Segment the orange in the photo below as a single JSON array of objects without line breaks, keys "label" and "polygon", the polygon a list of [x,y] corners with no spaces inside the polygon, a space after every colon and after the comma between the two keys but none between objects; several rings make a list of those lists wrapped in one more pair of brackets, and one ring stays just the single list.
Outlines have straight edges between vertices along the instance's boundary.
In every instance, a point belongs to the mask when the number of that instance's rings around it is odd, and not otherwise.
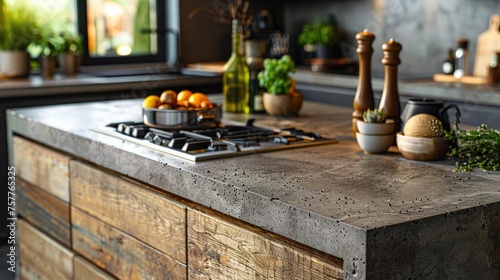
[{"label": "orange", "polygon": [[156,95],[152,95],[148,96],[143,100],[142,105],[143,108],[158,108],[160,104],[161,106],[160,97]]},{"label": "orange", "polygon": [[192,94],[193,93],[189,90],[184,90],[180,91],[177,95],[177,101],[181,101],[188,100],[189,98]]},{"label": "orange", "polygon": [[171,90],[167,90],[161,93],[160,100],[162,104],[167,104],[171,106],[175,106],[177,102],[177,94],[175,91]]},{"label": "orange", "polygon": [[209,109],[213,108],[213,104],[208,100],[205,100],[201,101],[200,107],[204,109]]},{"label": "orange", "polygon": [[173,107],[171,105],[167,104],[162,104],[157,108],[160,109],[173,109]]},{"label": "orange", "polygon": [[204,101],[208,101],[208,97],[204,94],[199,92],[197,92],[191,95],[190,96],[188,100],[189,104],[194,107],[200,107],[203,100]]}]

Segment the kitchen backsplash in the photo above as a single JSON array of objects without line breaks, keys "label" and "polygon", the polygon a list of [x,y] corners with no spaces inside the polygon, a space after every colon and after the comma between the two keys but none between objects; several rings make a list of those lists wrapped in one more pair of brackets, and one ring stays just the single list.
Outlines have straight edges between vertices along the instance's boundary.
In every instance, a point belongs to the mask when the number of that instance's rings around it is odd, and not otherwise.
[{"label": "kitchen backsplash", "polygon": [[292,38],[296,38],[301,27],[304,23],[314,21],[315,18],[333,14],[346,35],[343,49],[345,54],[350,57],[357,58],[356,49],[357,45],[354,38],[356,33],[366,28],[376,35],[372,64],[374,75],[379,76],[383,75],[382,54],[381,45],[392,37],[403,45],[403,50],[400,56],[402,63],[399,69],[401,77],[428,77],[441,72],[441,64],[445,57],[449,48],[456,48],[456,42],[458,38],[469,38],[470,69],[473,69],[477,38],[479,34],[487,30],[490,16],[494,14],[500,14],[500,0],[432,0],[418,1],[396,0],[360,0],[348,1],[314,0],[312,1],[292,1],[287,4],[285,17],[286,27],[290,32]]},{"label": "kitchen backsplash", "polygon": [[[276,27],[290,34],[290,52],[300,62],[300,48],[297,44],[297,38],[303,24],[312,22],[317,18],[333,14],[346,34],[342,48],[344,55],[357,59],[355,34],[366,28],[376,35],[372,62],[373,76],[383,77],[382,53],[381,45],[392,37],[403,45],[403,50],[400,55],[402,62],[399,68],[400,78],[413,78],[428,77],[441,72],[441,65],[447,54],[447,50],[456,47],[457,38],[468,38],[470,58],[469,63],[471,71],[473,69],[477,38],[479,34],[487,30],[490,16],[494,14],[500,14],[500,0],[426,0],[418,1],[396,0],[315,0],[306,1],[252,0],[250,4],[252,13],[268,6],[274,15]],[[213,9],[214,0],[181,0],[180,5],[181,31],[181,55],[184,63],[207,61],[225,60],[229,57],[230,45],[230,26],[217,22],[204,11],[188,20],[188,14],[202,6],[208,9]]]}]

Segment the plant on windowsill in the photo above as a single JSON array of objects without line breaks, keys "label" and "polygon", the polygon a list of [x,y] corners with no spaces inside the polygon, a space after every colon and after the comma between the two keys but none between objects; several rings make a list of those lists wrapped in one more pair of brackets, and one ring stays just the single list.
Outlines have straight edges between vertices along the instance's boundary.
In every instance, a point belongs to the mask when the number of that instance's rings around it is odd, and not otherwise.
[{"label": "plant on windowsill", "polygon": [[313,24],[308,23],[303,26],[298,38],[298,44],[303,47],[304,53],[306,59],[315,58],[335,58],[340,57],[339,47],[342,40],[342,33],[338,26],[334,17],[331,14],[327,19],[319,18]]},{"label": "plant on windowsill", "polygon": [[358,120],[356,125],[358,130],[356,134],[356,139],[361,149],[368,153],[372,153],[377,154],[386,152],[392,144],[394,139],[394,129],[395,123],[390,120],[386,120],[385,109],[373,109],[375,110],[368,109],[363,114],[363,120]]},{"label": "plant on windowsill", "polygon": [[56,57],[60,54],[64,44],[64,39],[58,34],[46,28],[41,28],[35,35],[35,37],[28,47],[28,51],[32,57],[40,61],[41,68],[41,73],[42,77],[48,79],[53,78],[55,74],[56,62]]},{"label": "plant on windowsill", "polygon": [[82,43],[82,39],[80,36],[67,32],[61,32],[62,41],[63,39],[59,57],[62,72],[66,75],[74,75],[79,72],[79,68],[81,63],[81,57],[83,48]]},{"label": "plant on windowsill", "polygon": [[295,72],[295,64],[290,55],[285,55],[280,58],[266,58],[263,63],[264,69],[257,74],[257,77],[259,84],[265,91],[263,95],[263,103],[265,111],[270,115],[297,115],[301,109],[302,103],[302,94],[295,91],[295,81],[291,74]]},{"label": "plant on windowsill", "polygon": [[35,10],[30,6],[21,2],[17,1],[8,6],[1,0],[0,1],[0,71],[4,77],[23,77],[28,76],[30,71],[29,62],[29,56],[27,48],[31,41],[35,32],[38,28],[37,15]]}]

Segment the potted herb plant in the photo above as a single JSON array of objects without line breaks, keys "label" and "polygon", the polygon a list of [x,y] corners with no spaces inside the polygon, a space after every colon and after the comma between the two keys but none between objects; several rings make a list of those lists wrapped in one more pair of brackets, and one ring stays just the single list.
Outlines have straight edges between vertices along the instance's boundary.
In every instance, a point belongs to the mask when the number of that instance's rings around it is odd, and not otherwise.
[{"label": "potted herb plant", "polygon": [[82,44],[82,38],[78,35],[73,34],[68,32],[61,33],[62,40],[62,44],[59,57],[59,61],[61,66],[62,72],[67,75],[73,75],[79,72],[79,68],[81,63],[81,56],[83,47]]},{"label": "potted herb plant", "polygon": [[295,72],[295,64],[290,55],[285,55],[280,58],[266,58],[263,63],[264,69],[257,74],[257,77],[259,84],[265,91],[263,95],[263,105],[266,112],[270,115],[283,115],[298,114],[301,108],[302,102],[302,94],[295,91],[295,81],[291,75],[291,74]]},{"label": "potted herb plant", "polygon": [[373,109],[375,110],[368,109],[363,114],[363,120],[358,120],[356,125],[358,130],[356,134],[356,139],[361,149],[368,153],[385,153],[392,144],[394,140],[394,129],[395,123],[390,120],[386,120],[385,111],[384,109]]},{"label": "potted herb plant", "polygon": [[303,46],[304,53],[307,58],[330,58],[339,57],[340,55],[339,47],[342,40],[342,33],[338,26],[334,17],[331,14],[327,19],[319,18],[313,24],[308,23],[303,26],[298,38],[299,45]]},{"label": "potted herb plant", "polygon": [[1,0],[0,1],[0,72],[9,77],[24,77],[28,75],[30,70],[29,63],[29,56],[27,48],[33,37],[34,32],[38,27],[37,16],[35,11],[30,6],[20,2],[16,2],[8,6]]},{"label": "potted herb plant", "polygon": [[41,28],[35,35],[34,39],[27,48],[33,58],[40,60],[41,70],[42,77],[47,78],[53,78],[55,72],[56,64],[56,58],[61,52],[64,43],[64,39],[58,34],[52,31],[47,28]]}]

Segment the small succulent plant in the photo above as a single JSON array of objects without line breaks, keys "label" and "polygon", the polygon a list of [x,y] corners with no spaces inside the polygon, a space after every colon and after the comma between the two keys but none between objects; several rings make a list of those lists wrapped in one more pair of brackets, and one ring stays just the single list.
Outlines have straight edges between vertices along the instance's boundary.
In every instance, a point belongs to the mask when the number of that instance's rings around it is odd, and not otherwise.
[{"label": "small succulent plant", "polygon": [[376,109],[370,110],[372,109],[367,109],[363,114],[363,118],[364,122],[369,123],[384,123],[386,119],[385,111],[384,108],[380,109],[381,110]]}]

